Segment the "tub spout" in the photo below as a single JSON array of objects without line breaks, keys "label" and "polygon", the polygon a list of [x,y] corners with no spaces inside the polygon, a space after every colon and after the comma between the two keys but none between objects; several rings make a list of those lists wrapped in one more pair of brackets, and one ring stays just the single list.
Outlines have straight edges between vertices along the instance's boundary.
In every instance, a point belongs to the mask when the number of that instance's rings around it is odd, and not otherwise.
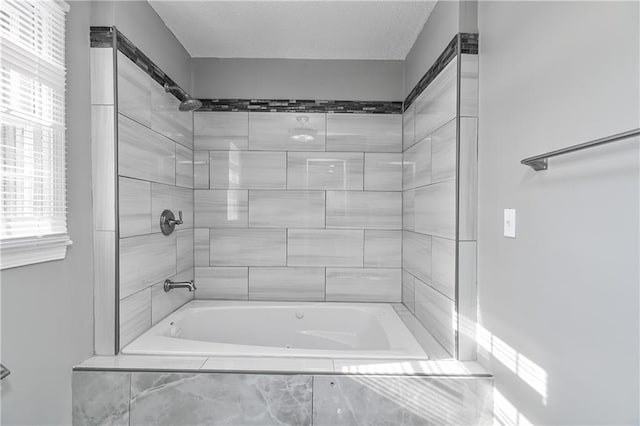
[{"label": "tub spout", "polygon": [[171,279],[166,279],[164,282],[164,292],[168,292],[173,289],[182,288],[187,288],[190,292],[196,290],[196,287],[193,280],[188,281],[176,282],[169,280]]}]

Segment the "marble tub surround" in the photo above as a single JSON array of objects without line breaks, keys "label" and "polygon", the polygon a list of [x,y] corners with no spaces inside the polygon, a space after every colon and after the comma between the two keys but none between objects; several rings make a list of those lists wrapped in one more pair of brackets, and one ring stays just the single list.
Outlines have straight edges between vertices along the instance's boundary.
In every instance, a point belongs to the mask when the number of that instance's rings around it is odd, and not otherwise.
[{"label": "marble tub surround", "polygon": [[[165,92],[149,75],[122,53],[118,51],[118,98],[118,147],[119,248],[119,348],[123,347],[158,321],[193,298],[193,294],[185,291],[164,292],[162,285],[165,279],[184,281],[194,279],[194,236],[193,152],[192,113],[178,111],[179,101]],[[158,224],[160,215],[164,209],[170,209],[177,216],[181,210],[184,222],[169,236],[162,235]]]},{"label": "marble tub surround", "polygon": [[[484,424],[490,422],[492,411],[492,379],[488,377],[433,377],[366,375],[254,374],[191,372],[105,372],[84,370],[73,372],[73,424],[86,426],[103,424],[144,425],[198,425],[202,424],[219,425],[239,424],[248,425],[288,425],[417,424]],[[105,399],[104,389],[110,389],[107,404],[95,404],[95,394]]]},{"label": "marble tub surround", "polygon": [[477,153],[477,69],[477,38],[458,34],[406,100],[403,118],[403,251],[402,303],[443,347],[449,355],[462,359],[475,359],[476,283],[476,269]]},{"label": "marble tub surround", "polygon": [[[194,116],[194,133],[195,269],[198,298],[257,300],[344,301],[376,301],[399,302],[401,297],[402,159],[402,115],[396,114],[351,113],[345,114],[308,111],[284,112],[266,112],[250,109],[237,111],[197,111]],[[309,139],[294,137],[301,127]]]}]

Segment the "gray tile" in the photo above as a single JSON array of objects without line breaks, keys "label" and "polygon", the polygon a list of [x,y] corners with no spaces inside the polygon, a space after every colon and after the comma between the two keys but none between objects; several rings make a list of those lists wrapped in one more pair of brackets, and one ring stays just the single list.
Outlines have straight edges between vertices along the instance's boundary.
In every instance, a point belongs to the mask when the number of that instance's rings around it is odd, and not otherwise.
[{"label": "gray tile", "polygon": [[209,165],[209,151],[194,151],[193,168],[193,180],[195,189],[209,189],[210,178],[209,173],[210,166]]},{"label": "gray tile", "polygon": [[360,153],[341,153],[333,152],[329,153],[319,152],[310,153],[304,152],[288,152],[287,189],[352,190],[363,190],[364,154]]},{"label": "gray tile", "polygon": [[102,425],[129,426],[129,408],[130,372],[81,371],[73,371],[72,376],[72,424],[80,426],[97,426]]},{"label": "gray tile", "polygon": [[244,300],[248,299],[248,267],[196,267],[195,270],[197,291],[196,289],[196,299],[221,299]]},{"label": "gray tile", "polygon": [[362,230],[320,230],[288,229],[288,266],[330,266],[363,267],[363,243],[364,235]]},{"label": "gray tile", "polygon": [[150,328],[151,326],[151,289],[150,287],[121,300],[119,307],[119,341],[121,349]]},{"label": "gray tile", "polygon": [[430,184],[431,183],[432,167],[432,137],[426,137],[414,145],[405,152],[403,161],[404,165],[403,170],[403,190],[411,189]]},{"label": "gray tile", "polygon": [[464,360],[475,360],[477,356],[477,262],[477,253],[476,242],[472,242],[464,241],[459,243],[459,261],[458,265],[459,271],[458,310],[459,331],[458,334],[458,347],[459,359]]},{"label": "gray tile", "polygon": [[93,203],[93,222],[95,230],[106,231],[115,231],[115,207],[116,196],[114,181],[116,177],[115,150],[116,144],[114,124],[114,106],[94,105],[91,108],[91,117],[92,121],[91,132],[92,199]]},{"label": "gray tile", "polygon": [[237,227],[246,228],[248,223],[248,190],[194,190],[195,208],[195,226],[200,228],[225,227]]},{"label": "gray tile", "polygon": [[327,268],[326,273],[326,301],[378,302],[385,302],[392,303],[401,301],[401,294],[402,288],[400,268]]},{"label": "gray tile", "polygon": [[347,151],[378,152],[402,152],[402,116],[398,114],[327,114],[327,151]]},{"label": "gray tile", "polygon": [[169,425],[221,424],[234,425],[292,425],[305,426],[311,424],[312,402],[312,376],[296,375],[255,375],[204,373],[159,373],[133,372],[132,382],[130,426],[151,425]]},{"label": "gray tile", "polygon": [[179,111],[179,106],[180,102],[173,95],[166,92],[163,87],[153,82],[151,85],[151,128],[155,131],[159,133],[189,149],[193,149],[193,112]]},{"label": "gray tile", "polygon": [[414,231],[415,229],[415,190],[408,190],[403,192],[403,205],[402,209],[403,215],[403,230]]},{"label": "gray tile", "polygon": [[258,300],[319,301],[324,301],[325,295],[325,268],[278,267],[251,267],[249,270],[249,300]]},{"label": "gray tile", "polygon": [[176,270],[177,247],[176,242],[176,232],[167,237],[160,233],[124,238],[120,238],[120,299],[126,297],[146,287],[150,286],[175,274]]},{"label": "gray tile", "polygon": [[210,249],[210,265],[215,266],[286,266],[287,254],[286,230],[282,229],[229,229],[217,228],[210,231],[211,244]]},{"label": "gray tile", "polygon": [[250,190],[249,195],[249,226],[259,228],[325,228],[325,191],[297,191],[291,190],[287,191],[269,190]]},{"label": "gray tile", "polygon": [[175,143],[153,131],[119,114],[118,119],[118,141],[119,175],[174,185],[175,181]]},{"label": "gray tile", "polygon": [[432,145],[432,180],[434,183],[447,180],[456,179],[456,120],[452,120],[431,135]]},{"label": "gray tile", "polygon": [[412,377],[364,376],[325,376],[314,376],[313,409],[313,425],[319,426],[366,425],[467,425],[484,424],[491,421],[493,380],[486,378],[473,378]]},{"label": "gray tile", "polygon": [[402,231],[372,230],[366,230],[364,237],[364,267],[401,267],[402,243]]},{"label": "gray tile", "polygon": [[478,166],[477,147],[477,118],[461,118],[460,123],[460,165],[459,163],[460,189],[459,198],[460,202],[459,215],[459,236],[460,240],[468,241],[477,239],[477,211],[478,205],[477,194],[478,190],[477,171]]},{"label": "gray tile", "polygon": [[403,151],[405,151],[416,142],[415,139],[415,102],[403,113]]},{"label": "gray tile", "polygon": [[210,156],[210,188],[215,189],[285,189],[287,177],[286,152],[259,152],[237,151],[211,151]]},{"label": "gray tile", "polygon": [[176,235],[177,253],[177,272],[180,272],[194,268],[194,229],[184,229],[175,231]]},{"label": "gray tile", "polygon": [[417,189],[415,195],[415,231],[427,234],[451,239],[455,239],[455,194],[456,188],[455,181],[446,181]]},{"label": "gray tile", "polygon": [[114,71],[113,48],[90,48],[91,74],[91,105],[114,105]]},{"label": "gray tile", "polygon": [[117,83],[118,97],[117,104],[118,108],[118,112],[148,127],[151,127],[151,89],[152,79],[141,69],[123,54],[120,52],[117,53],[117,67],[118,79]]},{"label": "gray tile", "polygon": [[249,112],[249,149],[254,150],[287,151],[325,151],[325,114],[318,113]]},{"label": "gray tile", "polygon": [[402,270],[402,302],[407,308],[411,312],[415,312],[415,278],[408,271]]},{"label": "gray tile", "polygon": [[403,231],[403,268],[418,278],[426,282],[431,282],[431,269],[432,259],[431,236],[413,232]]},{"label": "gray tile", "polygon": [[460,94],[460,115],[463,117],[478,117],[478,70],[479,66],[478,55],[464,54],[461,57],[461,71]]},{"label": "gray tile", "polygon": [[364,191],[327,191],[326,210],[326,228],[385,229],[402,229],[402,192]]},{"label": "gray tile", "polygon": [[439,74],[415,100],[415,138],[418,141],[429,135],[456,116],[457,98],[457,60],[454,58]]},{"label": "gray tile", "polygon": [[209,266],[210,258],[209,252],[210,244],[210,237],[208,228],[195,228],[194,231],[194,266],[198,267],[203,266]]},{"label": "gray tile", "polygon": [[152,183],[151,189],[152,197],[152,214],[153,232],[160,232],[159,223],[159,219],[162,213],[166,209],[171,210],[177,219],[179,216],[179,212],[182,211],[183,224],[175,226],[177,230],[193,228],[194,224],[193,218],[194,212],[194,190],[156,183]]},{"label": "gray tile", "polygon": [[94,350],[97,355],[114,355],[114,345],[116,303],[114,295],[116,294],[116,233],[112,231],[93,231],[93,290]]},{"label": "gray tile", "polygon": [[398,153],[365,153],[364,190],[398,191],[402,190],[402,185],[403,165],[402,154]]},{"label": "gray tile", "polygon": [[194,112],[194,145],[196,150],[218,150],[222,151],[243,150],[248,150],[248,112]]},{"label": "gray tile", "polygon": [[432,271],[430,285],[440,292],[453,300],[455,296],[455,272],[456,264],[455,259],[456,253],[454,240],[445,239],[434,237],[432,239]]},{"label": "gray tile", "polygon": [[[164,282],[160,282],[151,287],[151,311],[152,325],[154,325],[174,311],[190,301],[194,298],[194,292],[190,292],[185,289],[177,289],[167,292],[164,291]],[[194,279],[194,270],[192,266],[190,269],[181,272],[169,278],[173,281],[188,281]]]},{"label": "gray tile", "polygon": [[118,190],[119,196],[119,223],[120,237],[124,237],[152,233],[151,187],[150,182],[120,177]]},{"label": "gray tile", "polygon": [[454,354],[454,314],[455,307],[453,301],[435,290],[424,282],[417,279],[415,281],[415,314],[418,319],[423,325],[439,342],[450,354]]},{"label": "gray tile", "polygon": [[178,144],[176,144],[176,185],[182,187],[189,188],[193,188],[194,177],[193,156],[193,151]]}]

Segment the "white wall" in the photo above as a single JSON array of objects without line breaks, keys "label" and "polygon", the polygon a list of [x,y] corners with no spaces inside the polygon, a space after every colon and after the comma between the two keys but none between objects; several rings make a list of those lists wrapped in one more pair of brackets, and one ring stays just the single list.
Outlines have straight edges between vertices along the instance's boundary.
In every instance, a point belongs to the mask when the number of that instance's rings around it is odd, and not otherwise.
[{"label": "white wall", "polygon": [[[522,158],[603,136],[639,127],[639,6],[637,2],[483,2],[479,3],[480,57],[479,188],[479,299],[481,324],[493,337],[493,353],[484,362],[495,375],[497,390],[509,403],[498,396],[495,401],[502,410],[511,404],[533,424],[636,424],[640,423],[638,379],[639,345],[639,234],[639,160],[638,139],[550,160],[550,170],[536,173],[519,163]],[[517,239],[502,237],[502,209],[517,208]],[[497,412],[509,424],[514,419],[508,414]]]},{"label": "white wall", "polygon": [[2,310],[2,363],[12,370],[12,374],[2,381],[1,392],[2,416],[0,423],[4,425],[67,425],[71,423],[71,367],[89,357],[93,350],[92,282],[91,199],[90,123],[89,50],[89,4],[81,2],[70,2],[71,10],[67,17],[67,76],[68,210],[69,232],[73,241],[64,260],[6,270],[1,272]]},{"label": "white wall", "polygon": [[281,99],[357,100],[370,101],[403,101],[403,61],[363,60],[322,60],[211,58],[193,58],[194,96],[201,98]]}]

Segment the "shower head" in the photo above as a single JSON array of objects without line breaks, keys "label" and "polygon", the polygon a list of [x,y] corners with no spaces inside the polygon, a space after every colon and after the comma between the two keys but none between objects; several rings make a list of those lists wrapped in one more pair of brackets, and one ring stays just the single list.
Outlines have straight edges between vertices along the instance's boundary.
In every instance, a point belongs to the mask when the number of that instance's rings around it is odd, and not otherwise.
[{"label": "shower head", "polygon": [[167,83],[165,83],[164,87],[166,92],[174,94],[181,102],[179,106],[179,111],[193,111],[198,109],[202,106],[202,102],[192,97],[182,89],[178,86],[172,86]]}]

